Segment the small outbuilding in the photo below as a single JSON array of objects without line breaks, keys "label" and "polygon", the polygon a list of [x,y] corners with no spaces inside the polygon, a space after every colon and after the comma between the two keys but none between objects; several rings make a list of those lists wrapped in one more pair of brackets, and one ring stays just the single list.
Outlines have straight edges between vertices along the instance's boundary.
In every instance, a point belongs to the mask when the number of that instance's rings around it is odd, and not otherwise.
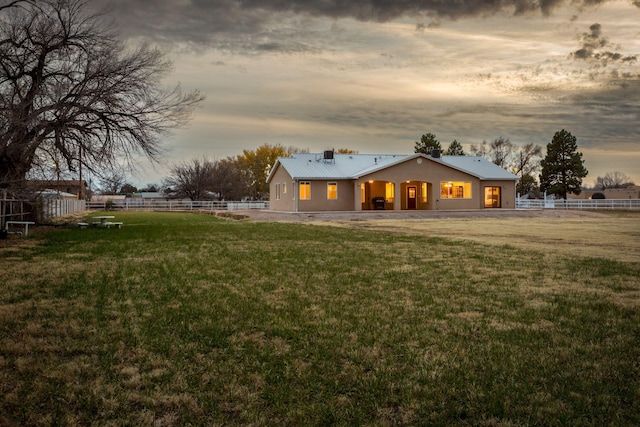
[{"label": "small outbuilding", "polygon": [[285,158],[279,158],[267,178],[270,189],[270,210],[296,212],[383,210],[445,210],[515,208],[516,184],[518,177],[481,157],[473,156],[441,156],[439,151],[435,150],[429,155],[418,153],[408,155],[386,154],[337,154],[332,151],[317,154],[297,153]]}]

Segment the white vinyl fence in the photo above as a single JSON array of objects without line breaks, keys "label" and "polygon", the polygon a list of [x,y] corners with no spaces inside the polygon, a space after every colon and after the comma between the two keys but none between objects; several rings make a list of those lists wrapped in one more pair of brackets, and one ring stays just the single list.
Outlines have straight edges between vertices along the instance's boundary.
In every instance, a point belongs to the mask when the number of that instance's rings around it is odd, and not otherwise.
[{"label": "white vinyl fence", "polygon": [[128,199],[125,200],[108,200],[104,202],[87,202],[86,208],[94,210],[148,210],[171,211],[206,211],[229,210],[269,209],[269,201],[202,201],[180,200],[162,200]]},{"label": "white vinyl fence", "polygon": [[516,199],[516,208],[521,209],[578,209],[601,210],[640,210],[640,199],[571,199],[565,200],[561,199],[557,200],[549,199],[544,200],[526,199]]},{"label": "white vinyl fence", "polygon": [[0,198],[0,228],[4,228],[6,221],[34,221],[38,223],[45,223],[49,221],[53,218],[77,212],[86,210],[86,202],[83,200],[59,200],[51,199],[23,200]]},{"label": "white vinyl fence", "polygon": [[42,217],[41,220],[46,221],[52,218],[58,217],[86,210],[86,202],[83,200],[66,200],[46,199],[42,199],[41,212]]}]

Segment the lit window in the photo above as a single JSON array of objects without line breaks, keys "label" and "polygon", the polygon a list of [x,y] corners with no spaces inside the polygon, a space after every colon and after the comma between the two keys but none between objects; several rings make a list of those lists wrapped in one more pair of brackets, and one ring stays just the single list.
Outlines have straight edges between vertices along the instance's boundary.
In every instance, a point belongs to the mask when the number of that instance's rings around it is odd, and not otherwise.
[{"label": "lit window", "polygon": [[441,198],[445,199],[448,198],[471,198],[471,182],[450,182],[441,182]]},{"label": "lit window", "polygon": [[327,183],[327,199],[329,199],[333,200],[337,199],[337,183],[335,182],[331,182]]},{"label": "lit window", "polygon": [[392,203],[394,202],[395,192],[395,188],[394,183],[387,182],[385,188],[386,192],[385,193],[386,197],[385,197],[387,202]]},{"label": "lit window", "polygon": [[360,187],[361,199],[361,203],[365,203],[366,199],[365,198],[365,184],[361,182]]},{"label": "lit window", "polygon": [[485,208],[501,208],[501,198],[500,193],[501,187],[485,187]]},{"label": "lit window", "polygon": [[421,198],[422,203],[426,203],[427,201],[427,183],[423,182],[421,185]]},{"label": "lit window", "polygon": [[285,194],[286,194],[287,190],[286,183],[282,183],[282,193]]},{"label": "lit window", "polygon": [[300,200],[308,200],[311,198],[310,189],[310,182],[308,181],[301,181],[300,183],[300,187],[299,196]]}]

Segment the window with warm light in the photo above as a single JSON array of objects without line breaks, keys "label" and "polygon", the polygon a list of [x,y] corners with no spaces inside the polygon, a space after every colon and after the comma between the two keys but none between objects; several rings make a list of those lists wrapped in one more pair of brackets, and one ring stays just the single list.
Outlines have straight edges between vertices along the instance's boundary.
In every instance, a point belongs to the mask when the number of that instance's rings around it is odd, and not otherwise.
[{"label": "window with warm light", "polygon": [[501,187],[485,187],[485,205],[484,203],[485,208],[501,208]]},{"label": "window with warm light", "polygon": [[302,200],[308,200],[311,198],[310,189],[310,182],[308,181],[301,181],[299,185],[299,199]]},{"label": "window with warm light", "polygon": [[361,182],[360,187],[361,199],[361,203],[365,203],[366,199],[365,198],[365,184]]},{"label": "window with warm light", "polygon": [[328,183],[327,184],[327,199],[333,200],[337,199],[337,183],[335,182],[330,182]]},{"label": "window with warm light", "polygon": [[427,183],[424,183],[424,181],[421,185],[421,199],[422,203],[426,203],[427,201]]},{"label": "window with warm light", "polygon": [[450,181],[448,182],[441,182],[441,199],[471,198],[471,182],[454,182]]},{"label": "window with warm light", "polygon": [[387,202],[392,203],[394,202],[395,194],[395,187],[394,183],[387,182],[385,186],[385,197]]},{"label": "window with warm light", "polygon": [[286,194],[287,190],[286,183],[282,183],[282,194]]}]

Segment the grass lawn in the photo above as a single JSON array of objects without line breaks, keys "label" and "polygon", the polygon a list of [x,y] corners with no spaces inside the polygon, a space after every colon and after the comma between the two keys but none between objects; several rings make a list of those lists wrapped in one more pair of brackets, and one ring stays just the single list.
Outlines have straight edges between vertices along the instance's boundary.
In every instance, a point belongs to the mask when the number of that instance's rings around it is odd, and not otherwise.
[{"label": "grass lawn", "polygon": [[[124,221],[123,229],[59,229],[24,239],[23,244],[0,249],[0,425],[372,425],[640,425],[640,262],[623,256],[628,250],[621,244],[619,259],[512,244],[415,233],[327,225],[238,221],[197,214],[117,212],[117,221]],[[616,216],[612,220],[628,221],[638,243],[640,217]],[[588,234],[599,220],[585,220],[583,233]],[[535,219],[523,219],[520,227],[535,226]],[[560,218],[553,225],[560,230],[564,224]]]}]

